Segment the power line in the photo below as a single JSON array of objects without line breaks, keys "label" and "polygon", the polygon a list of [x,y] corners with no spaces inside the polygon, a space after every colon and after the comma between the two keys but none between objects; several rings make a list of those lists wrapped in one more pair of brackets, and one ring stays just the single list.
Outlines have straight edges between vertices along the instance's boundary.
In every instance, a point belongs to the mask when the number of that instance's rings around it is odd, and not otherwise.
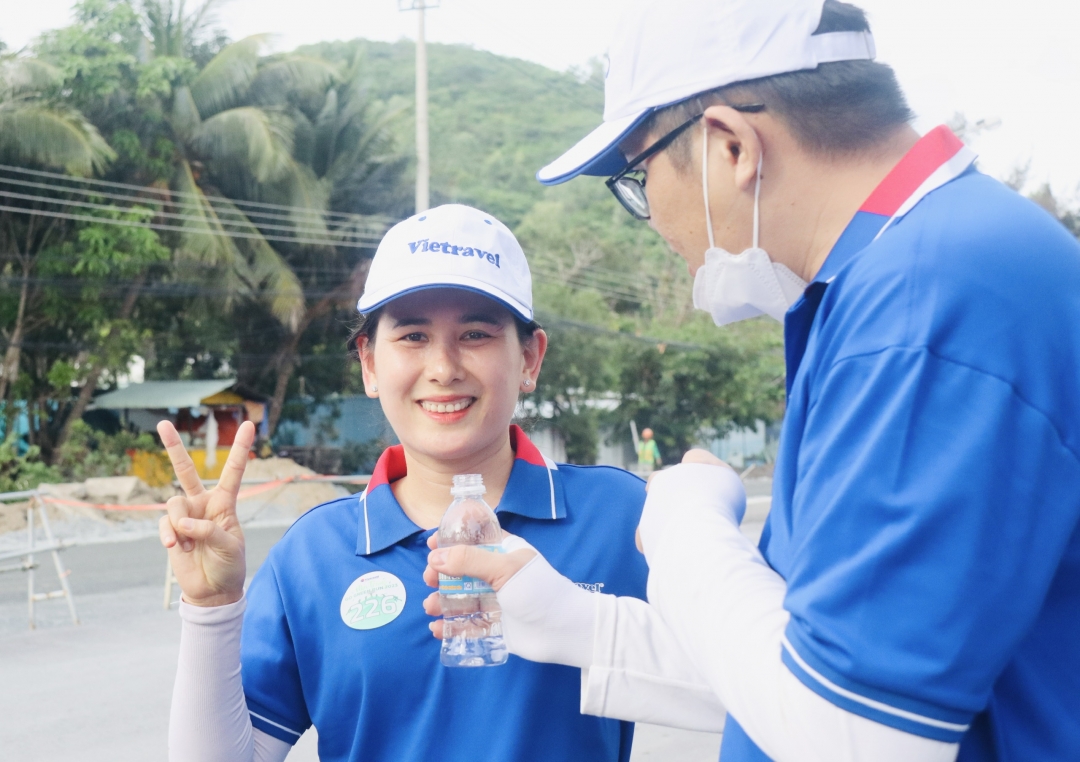
[{"label": "power line", "polygon": [[[60,291],[70,293],[78,293],[88,290],[96,290],[115,295],[125,294],[129,288],[137,284],[136,280],[111,278],[105,283],[77,278],[28,277],[25,280],[29,285],[53,287]],[[162,296],[221,296],[236,295],[236,290],[223,287],[214,287],[196,283],[174,282],[151,282],[140,284],[140,294]],[[323,291],[303,290],[305,298],[319,299],[336,293],[336,288]],[[0,286],[20,286],[24,281],[20,276],[0,276]],[[258,290],[259,296],[294,296],[294,291],[274,290]]]},{"label": "power line", "polygon": [[[138,208],[120,208],[110,204],[100,204],[92,202],[58,199],[30,194],[24,194],[10,191],[0,190],[0,196],[15,200],[28,201],[67,207],[136,214],[143,214]],[[206,220],[205,216],[179,214],[146,209],[146,216],[175,220],[183,222],[188,221],[200,222]],[[219,218],[221,226],[234,226],[255,227],[260,231],[264,229],[288,231],[297,227],[261,223],[257,225],[247,221],[223,220]],[[296,237],[278,236],[273,240],[312,240],[320,236],[320,231],[310,232],[300,228]],[[349,234],[358,239],[366,238],[368,243],[377,243],[382,237],[368,236],[356,232]],[[95,220],[108,223],[111,218],[94,216]],[[265,234],[257,235],[248,233],[249,237],[271,239]],[[323,234],[318,240],[339,240]],[[28,214],[33,214],[37,210],[18,207]],[[176,229],[194,232],[182,226]],[[308,235],[309,239],[301,239],[298,235]],[[244,231],[230,231],[242,233]]]},{"label": "power line", "polygon": [[627,332],[608,329],[588,323],[552,316],[546,313],[538,313],[538,318],[544,326],[563,326],[591,333],[613,337],[651,345],[669,347],[693,351],[706,351],[710,348],[703,345],[639,335]]},{"label": "power line", "polygon": [[[47,342],[25,341],[18,344],[22,349],[46,349],[81,350],[92,351],[102,347],[73,342]],[[237,352],[233,353],[223,352],[218,355],[211,354],[211,359],[220,359],[225,356],[228,360],[258,360],[278,357],[277,353],[251,353]],[[316,360],[350,361],[350,356],[344,348],[341,353],[319,354],[304,354],[294,356],[302,362],[310,362]],[[152,358],[163,357],[178,357],[199,359],[199,353],[176,350],[161,350],[155,347],[152,353]]]},{"label": "power line", "polygon": [[[348,221],[365,218],[365,216],[340,212],[324,211],[310,208],[298,207],[264,202],[260,202],[166,189],[150,186],[139,185],[87,178],[80,178],[65,174],[24,168],[11,165],[0,164],[0,170],[33,176],[44,177],[92,186],[124,189],[160,195],[168,199],[175,197],[185,197],[200,201],[204,199],[213,202],[222,202],[243,208],[248,207],[260,209],[268,209],[286,212],[319,213],[331,218],[338,218]],[[365,219],[376,220],[390,224],[398,221],[388,216],[373,215]]]},{"label": "power line", "polygon": [[158,224],[108,218],[91,215],[63,213],[46,210],[37,210],[0,204],[0,210],[31,216],[45,216],[53,218],[130,227],[137,227],[160,231],[186,232],[190,234],[239,239],[272,241],[289,243],[356,248],[372,248],[372,242],[360,242],[354,243],[326,238],[322,239],[267,235],[234,231],[200,231],[196,232],[182,226]]},{"label": "power line", "polygon": [[[203,213],[207,206],[200,203],[157,199],[108,192],[95,189],[84,189],[17,179],[0,176],[0,184],[78,195],[93,198],[105,198],[137,204],[169,207],[181,210],[193,209]],[[209,204],[210,208],[224,224],[253,224],[261,228],[296,229],[305,227],[304,223],[284,214],[244,211],[232,208],[222,208]],[[312,209],[304,213],[312,219],[308,223],[318,233],[326,229],[321,211]],[[50,196],[34,195],[20,196],[7,191],[5,195],[50,203],[63,203],[63,201]],[[157,210],[155,215],[180,219],[202,219],[202,216],[189,217]],[[294,223],[284,227],[256,220],[253,218],[263,218],[270,220],[290,221]],[[385,225],[377,221],[368,223],[369,229],[381,231]],[[366,218],[357,216],[352,222],[362,221],[367,222]],[[223,217],[240,217],[235,221]],[[113,205],[99,208],[115,208]]]}]

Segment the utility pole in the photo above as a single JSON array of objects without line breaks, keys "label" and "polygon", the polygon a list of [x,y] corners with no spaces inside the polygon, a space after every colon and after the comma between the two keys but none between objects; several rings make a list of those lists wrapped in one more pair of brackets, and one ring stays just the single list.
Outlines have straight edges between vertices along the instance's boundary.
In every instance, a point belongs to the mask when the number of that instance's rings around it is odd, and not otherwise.
[{"label": "utility pole", "polygon": [[423,212],[429,208],[429,191],[430,167],[428,113],[428,86],[425,29],[425,18],[427,9],[439,7],[439,0],[398,0],[399,11],[418,11],[418,32],[416,46],[416,149],[417,155],[415,201],[416,213]]}]

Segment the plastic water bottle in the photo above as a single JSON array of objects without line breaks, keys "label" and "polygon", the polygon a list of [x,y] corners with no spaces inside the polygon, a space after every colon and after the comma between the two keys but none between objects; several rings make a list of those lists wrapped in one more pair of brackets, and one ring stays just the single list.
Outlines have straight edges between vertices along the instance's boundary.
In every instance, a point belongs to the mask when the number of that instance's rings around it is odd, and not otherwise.
[{"label": "plastic water bottle", "polygon": [[[444,636],[441,653],[441,664],[453,667],[473,667],[502,665],[507,661],[508,654],[502,634],[501,611],[495,593],[485,581],[469,577],[452,577],[440,574],[439,588],[444,622]],[[503,552],[501,545],[502,533],[496,514],[483,499],[485,491],[481,474],[454,475],[451,492],[454,497],[441,522],[438,531],[438,546],[471,545],[492,552]]]}]

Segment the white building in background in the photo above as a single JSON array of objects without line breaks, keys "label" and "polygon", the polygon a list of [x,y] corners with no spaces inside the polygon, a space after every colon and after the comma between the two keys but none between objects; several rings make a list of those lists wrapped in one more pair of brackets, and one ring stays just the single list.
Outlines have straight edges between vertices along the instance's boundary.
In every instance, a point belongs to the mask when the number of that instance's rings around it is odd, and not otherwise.
[{"label": "white building in background", "polygon": [[[631,470],[636,464],[636,456],[633,449],[632,439],[629,429],[625,430],[624,436],[616,437],[610,427],[602,427],[600,431],[596,465],[606,465]],[[556,462],[566,462],[565,443],[562,436],[556,429],[545,423],[539,423],[530,428],[528,435],[530,439],[544,455]]]},{"label": "white building in background", "polygon": [[[769,427],[759,420],[754,428],[737,428],[721,438],[716,438],[696,445],[708,450],[737,469],[741,469],[756,463],[761,464],[774,462],[777,451],[778,427]],[[596,465],[607,465],[630,470],[635,470],[637,461],[630,429],[615,431],[609,427],[603,427],[600,432]],[[565,443],[560,433],[544,421],[532,425],[528,432],[529,437],[542,453],[556,462],[566,462]]]},{"label": "white building in background", "polygon": [[742,468],[752,463],[768,463],[774,461],[777,453],[778,426],[770,427],[759,420],[754,428],[737,428],[721,438],[713,439],[706,447],[715,455],[736,468]]}]

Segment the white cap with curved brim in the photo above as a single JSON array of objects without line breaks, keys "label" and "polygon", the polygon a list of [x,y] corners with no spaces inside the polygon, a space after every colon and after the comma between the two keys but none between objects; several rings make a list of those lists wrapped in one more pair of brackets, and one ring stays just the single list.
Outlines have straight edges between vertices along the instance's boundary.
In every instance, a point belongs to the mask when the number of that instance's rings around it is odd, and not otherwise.
[{"label": "white cap with curved brim", "polygon": [[723,86],[779,74],[816,68],[819,64],[847,60],[872,60],[875,56],[874,38],[867,32],[837,32],[816,34],[825,0],[634,0],[621,20],[609,50],[603,123],[569,150],[537,173],[537,180],[546,185],[559,184],[579,175],[610,176],[622,170],[627,162],[619,150],[619,143],[656,110]]},{"label": "white cap with curved brim", "polygon": [[510,230],[492,215],[464,205],[451,204],[437,207],[410,217],[391,228],[380,242],[367,276],[364,291],[357,304],[358,311],[367,314],[406,294],[437,288],[456,288],[480,293],[502,304],[523,321],[530,322],[534,319],[530,270],[522,248]]}]

